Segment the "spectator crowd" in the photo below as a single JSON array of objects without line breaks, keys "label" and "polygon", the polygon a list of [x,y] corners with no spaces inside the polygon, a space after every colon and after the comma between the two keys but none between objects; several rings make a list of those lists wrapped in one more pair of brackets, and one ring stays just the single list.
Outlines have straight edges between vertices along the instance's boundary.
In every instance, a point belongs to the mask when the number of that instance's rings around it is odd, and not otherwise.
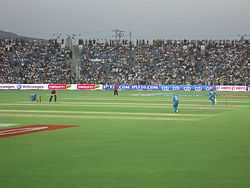
[{"label": "spectator crowd", "polygon": [[129,84],[148,84],[152,85],[165,84],[198,84],[239,85],[250,84],[250,41],[246,40],[156,40],[152,41],[142,40],[138,40],[134,42],[130,42],[126,40],[121,41],[87,40],[86,41],[80,40],[78,45],[80,50],[79,79],[77,79],[73,68],[68,59],[72,57],[72,54],[63,43],[55,40],[0,40],[0,83],[100,83],[105,84],[117,82]]}]

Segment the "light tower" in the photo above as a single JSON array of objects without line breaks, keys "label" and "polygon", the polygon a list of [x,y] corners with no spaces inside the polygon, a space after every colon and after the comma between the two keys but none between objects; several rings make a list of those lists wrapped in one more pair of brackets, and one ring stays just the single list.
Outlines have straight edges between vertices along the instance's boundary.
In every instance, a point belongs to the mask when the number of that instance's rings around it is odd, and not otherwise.
[{"label": "light tower", "polygon": [[66,59],[66,60],[69,64],[71,68],[71,78],[73,78],[76,80],[71,80],[71,82],[79,82],[80,78],[80,49],[78,43],[76,42],[77,40],[77,35],[73,34],[71,35],[67,35],[66,42],[66,51],[68,51],[70,55]]},{"label": "light tower", "polygon": [[117,44],[119,44],[121,40],[124,36],[125,31],[118,29],[113,29],[115,30],[111,30],[113,31],[116,43]]},{"label": "light tower", "polygon": [[122,38],[123,36],[124,38],[124,33],[126,32],[119,29],[115,29],[111,31],[115,32],[114,33],[115,43],[115,54],[114,61],[117,62],[118,62],[119,56],[119,48],[120,42]]},{"label": "light tower", "polygon": [[79,45],[73,45],[72,50],[72,62],[71,67],[72,71],[75,75],[75,81],[78,82],[80,81],[80,50]]},{"label": "light tower", "polygon": [[240,37],[240,41],[243,41],[250,36],[250,34],[239,34],[238,37]]},{"label": "light tower", "polygon": [[128,63],[130,64],[134,64],[135,62],[135,57],[132,41],[132,32],[130,32],[129,35],[129,52]]}]

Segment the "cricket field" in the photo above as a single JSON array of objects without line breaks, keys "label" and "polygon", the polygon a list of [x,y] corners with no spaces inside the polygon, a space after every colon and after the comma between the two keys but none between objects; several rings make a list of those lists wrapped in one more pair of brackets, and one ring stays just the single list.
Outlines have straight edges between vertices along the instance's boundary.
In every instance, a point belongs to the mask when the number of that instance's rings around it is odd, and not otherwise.
[{"label": "cricket field", "polygon": [[[0,188],[246,188],[250,187],[250,93],[218,93],[216,106],[212,106],[209,102],[205,92],[180,92],[180,106],[179,113],[172,113],[171,92],[139,91],[121,91],[118,96],[113,96],[112,91],[58,91],[58,102],[48,103],[49,91],[19,91],[0,91]],[[30,95],[35,92],[42,96],[42,103],[31,103]]]}]

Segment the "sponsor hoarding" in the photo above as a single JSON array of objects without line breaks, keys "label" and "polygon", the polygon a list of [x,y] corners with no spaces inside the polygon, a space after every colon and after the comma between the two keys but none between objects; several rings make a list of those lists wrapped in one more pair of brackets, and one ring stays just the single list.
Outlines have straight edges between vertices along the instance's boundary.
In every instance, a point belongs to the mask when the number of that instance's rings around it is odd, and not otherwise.
[{"label": "sponsor hoarding", "polygon": [[[119,89],[130,90],[153,90],[170,91],[207,91],[213,88],[213,86],[197,85],[120,85]],[[108,84],[103,86],[103,89],[110,90],[108,89],[113,89],[113,85],[108,85]]]},{"label": "sponsor hoarding", "polygon": [[0,90],[13,90],[17,89],[17,84],[0,84]]},{"label": "sponsor hoarding", "polygon": [[103,85],[99,84],[71,84],[67,86],[67,90],[101,90],[103,89]]},{"label": "sponsor hoarding", "polygon": [[48,88],[48,84],[0,84],[0,90],[5,90],[3,89],[8,90],[47,90]]},{"label": "sponsor hoarding", "polygon": [[[119,86],[119,89],[128,90],[160,90],[160,86],[158,85],[127,85],[123,84]],[[113,89],[113,85],[105,84],[107,85],[103,85],[103,89],[110,90],[108,89]]]},{"label": "sponsor hoarding", "polygon": [[70,83],[69,85],[65,84],[48,84],[48,89],[51,90],[65,90],[70,87]]},{"label": "sponsor hoarding", "polygon": [[18,89],[25,90],[47,90],[48,88],[48,84],[18,84],[17,87]]},{"label": "sponsor hoarding", "polygon": [[216,86],[216,90],[219,91],[247,91],[247,86],[234,86],[220,85],[221,86]]},{"label": "sponsor hoarding", "polygon": [[160,88],[160,90],[165,91],[207,91],[215,87],[211,86],[203,85],[161,85]]},{"label": "sponsor hoarding", "polygon": [[96,84],[77,84],[77,89],[80,90],[95,90],[96,88]]},{"label": "sponsor hoarding", "polygon": [[[218,91],[247,91],[247,86],[217,86],[199,85],[120,85],[119,89],[130,90],[153,90],[172,91],[208,91],[212,89],[216,89]],[[104,89],[108,90],[109,89],[113,89],[113,85],[104,85]]]},{"label": "sponsor hoarding", "polygon": [[[250,86],[237,86],[220,85],[216,86],[198,85],[133,85],[121,84],[118,89],[127,90],[151,90],[172,91],[208,91],[212,89],[216,89],[218,91],[250,91]],[[88,84],[0,84],[0,90],[101,90],[106,89],[104,90],[109,90],[113,89],[113,85],[108,84],[104,85],[100,84],[90,84],[86,83]]]}]

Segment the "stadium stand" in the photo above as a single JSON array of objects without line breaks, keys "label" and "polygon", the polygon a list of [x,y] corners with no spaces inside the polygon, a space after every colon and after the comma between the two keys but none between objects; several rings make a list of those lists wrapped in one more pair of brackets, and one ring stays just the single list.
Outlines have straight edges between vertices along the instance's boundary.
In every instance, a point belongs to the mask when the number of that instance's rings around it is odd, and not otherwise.
[{"label": "stadium stand", "polygon": [[[250,83],[250,42],[247,40],[206,40],[201,41],[193,40],[158,40],[152,41],[138,40],[130,46],[128,41],[123,41],[119,44],[116,44],[112,41],[100,42],[93,40],[82,41],[80,76],[80,83],[113,83],[118,79],[121,83],[132,84],[204,84],[245,85]],[[75,83],[74,77],[71,73],[71,68],[66,59],[66,50],[54,40],[8,40],[0,39],[0,83]]]}]

